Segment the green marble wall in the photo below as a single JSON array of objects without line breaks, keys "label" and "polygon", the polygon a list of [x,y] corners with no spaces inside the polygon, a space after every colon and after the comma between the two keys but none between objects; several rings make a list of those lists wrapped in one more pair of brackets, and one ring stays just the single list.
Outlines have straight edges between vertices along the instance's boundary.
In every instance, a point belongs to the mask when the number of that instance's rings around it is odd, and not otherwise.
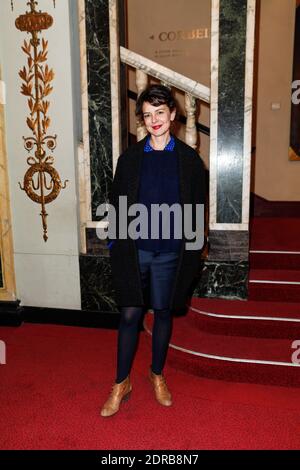
[{"label": "green marble wall", "polygon": [[[217,170],[216,183],[217,190],[216,199],[216,223],[225,224],[237,224],[242,223],[244,150],[245,109],[245,75],[247,36],[247,0],[220,0],[219,21],[218,109],[217,130],[217,157],[216,166]],[[195,296],[235,299],[246,299],[248,294],[248,280],[249,234],[248,230],[210,230],[209,235],[210,245],[209,258],[205,265],[198,285],[194,292]]]},{"label": "green marble wall", "polygon": [[219,53],[219,87],[218,106],[219,110],[218,117],[218,151],[217,162],[218,166],[217,175],[217,223],[241,223],[242,217],[243,162],[244,144],[244,109],[245,75],[246,35],[247,13],[247,0],[220,0]]}]

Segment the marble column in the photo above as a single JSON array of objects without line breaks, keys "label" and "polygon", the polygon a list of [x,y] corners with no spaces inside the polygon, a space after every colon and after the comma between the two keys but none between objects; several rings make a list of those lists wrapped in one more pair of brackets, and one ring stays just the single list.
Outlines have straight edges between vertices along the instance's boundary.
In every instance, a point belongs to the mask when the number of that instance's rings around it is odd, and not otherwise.
[{"label": "marble column", "polygon": [[200,284],[194,294],[203,296],[243,299],[247,299],[249,238],[249,211],[252,107],[253,67],[255,8],[255,0],[212,0],[211,109],[210,189],[209,256],[204,267]]},{"label": "marble column", "polygon": [[108,201],[108,193],[112,177],[112,166],[111,162],[112,150],[112,126],[111,103],[110,57],[110,45],[109,41],[110,37],[109,24],[109,0],[85,0],[86,10],[86,37],[88,80],[89,122],[90,152],[91,185],[92,197],[92,220],[97,220],[96,215],[97,206]]},{"label": "marble column", "polygon": [[117,49],[118,27],[115,0],[79,0],[79,19],[85,23],[81,27],[81,56],[81,66],[85,68],[82,72],[82,90],[86,92],[87,109],[83,121],[83,126],[89,129],[84,133],[83,165],[89,174],[90,180],[84,187],[82,198],[85,204],[85,219],[82,223],[86,230],[80,264],[82,310],[88,310],[106,312],[117,312],[111,280],[109,253],[105,242],[98,239],[96,233],[96,226],[99,219],[96,215],[97,208],[100,204],[108,202],[108,197],[112,181],[114,168],[120,147],[116,144],[119,140],[119,129],[116,120],[118,116],[118,106],[116,94],[114,90],[118,85]]}]

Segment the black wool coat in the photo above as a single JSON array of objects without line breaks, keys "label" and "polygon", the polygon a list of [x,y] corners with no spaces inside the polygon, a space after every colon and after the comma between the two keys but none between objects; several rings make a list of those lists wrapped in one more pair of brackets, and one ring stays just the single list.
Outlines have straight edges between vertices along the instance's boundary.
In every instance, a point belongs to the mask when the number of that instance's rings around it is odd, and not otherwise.
[{"label": "black wool coat", "polygon": [[[128,237],[127,239],[116,239],[110,251],[110,259],[113,285],[116,295],[117,306],[139,306],[144,305],[149,308],[147,294],[143,292],[138,261],[138,254],[135,241]],[[175,150],[178,156],[179,166],[179,177],[180,205],[187,204],[205,204],[205,171],[203,163],[196,151],[175,136]],[[139,179],[146,138],[128,148],[118,159],[117,165],[110,194],[109,201],[115,208],[118,220],[119,214],[118,199],[120,195],[126,195],[128,207],[138,201]],[[189,289],[200,268],[200,257],[202,249],[198,250],[186,250],[185,241],[189,242],[192,240],[187,240],[183,231],[183,241],[180,252],[176,274],[170,301],[170,309],[175,310],[185,310]],[[128,225],[135,217],[127,216]],[[117,238],[118,236],[118,222],[117,225]]]}]

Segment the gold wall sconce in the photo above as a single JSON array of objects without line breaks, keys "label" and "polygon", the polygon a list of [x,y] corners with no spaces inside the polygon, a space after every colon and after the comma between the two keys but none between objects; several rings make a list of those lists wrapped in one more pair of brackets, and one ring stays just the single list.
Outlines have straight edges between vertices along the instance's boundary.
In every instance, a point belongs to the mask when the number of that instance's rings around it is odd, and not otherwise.
[{"label": "gold wall sconce", "polygon": [[25,150],[29,153],[34,149],[34,157],[32,154],[27,158],[27,162],[30,167],[25,174],[23,186],[19,183],[21,189],[25,191],[28,197],[34,202],[41,205],[41,213],[43,229],[43,236],[45,243],[48,239],[47,217],[46,206],[57,198],[61,190],[66,188],[67,180],[62,184],[59,174],[54,167],[54,158],[52,154],[57,144],[57,135],[47,135],[51,120],[48,114],[50,103],[47,98],[53,90],[51,83],[54,78],[54,71],[47,65],[48,41],[39,38],[39,34],[53,25],[53,19],[48,13],[37,11],[38,1],[31,0],[26,4],[30,6],[30,11],[18,17],[15,22],[17,30],[31,34],[31,38],[27,43],[25,39],[22,49],[27,57],[27,65],[20,70],[19,75],[23,82],[21,92],[24,96],[28,97],[28,104],[30,113],[27,119],[27,124],[33,135],[29,137],[23,137]]}]

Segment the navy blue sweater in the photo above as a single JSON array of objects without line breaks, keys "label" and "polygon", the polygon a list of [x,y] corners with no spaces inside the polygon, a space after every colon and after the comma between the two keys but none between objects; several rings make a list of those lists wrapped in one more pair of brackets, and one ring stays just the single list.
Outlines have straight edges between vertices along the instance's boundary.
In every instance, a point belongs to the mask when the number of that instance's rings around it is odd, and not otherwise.
[{"label": "navy blue sweater", "polygon": [[[181,239],[174,239],[174,216],[172,212],[170,214],[170,235],[169,239],[162,239],[161,215],[160,215],[159,238],[151,240],[151,203],[160,204],[165,203],[170,206],[175,203],[179,203],[179,192],[178,157],[175,148],[175,141],[173,135],[163,151],[154,150],[151,146],[149,135],[144,148],[141,172],[139,190],[138,202],[144,204],[148,210],[148,239],[137,239],[136,244],[137,248],[147,251],[170,252],[175,252],[180,250],[181,244]],[[113,246],[114,241],[110,241],[108,245],[109,249]]]},{"label": "navy blue sweater", "polygon": [[165,149],[160,151],[151,149],[151,151],[145,151],[142,161],[138,199],[138,202],[144,204],[148,210],[148,239],[137,239],[136,244],[137,248],[147,251],[170,252],[175,252],[180,250],[181,244],[181,239],[174,239],[174,214],[170,212],[170,239],[162,239],[162,216],[160,213],[159,226],[159,239],[151,239],[151,204],[161,204],[165,203],[169,206],[180,202],[179,193],[178,162],[177,154],[173,146],[173,150]]}]

